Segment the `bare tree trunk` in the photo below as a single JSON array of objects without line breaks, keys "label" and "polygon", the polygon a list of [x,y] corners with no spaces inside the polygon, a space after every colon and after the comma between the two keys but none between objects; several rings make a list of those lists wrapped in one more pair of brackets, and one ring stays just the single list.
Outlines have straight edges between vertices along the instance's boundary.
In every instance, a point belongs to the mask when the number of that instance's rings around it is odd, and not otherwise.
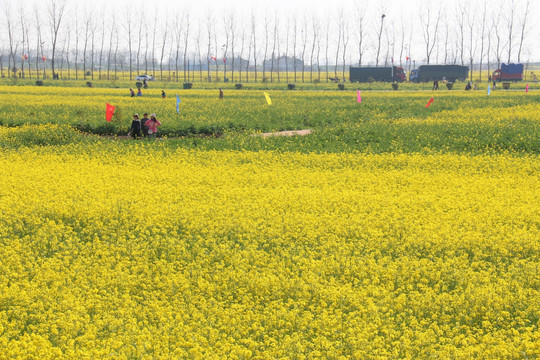
[{"label": "bare tree trunk", "polygon": [[269,44],[268,38],[269,34],[268,33],[269,20],[268,17],[267,12],[265,12],[264,19],[264,24],[265,40],[263,62],[263,75],[262,73],[263,78],[263,82],[266,81],[266,70],[267,56],[268,42]]},{"label": "bare tree trunk", "polygon": [[342,32],[341,30],[342,35],[343,51],[343,55],[342,60],[343,58],[342,79],[344,83],[346,79],[346,51],[349,40],[349,32],[347,18],[344,14],[342,24]]},{"label": "bare tree trunk", "polygon": [[315,17],[313,17],[312,20],[312,24],[313,38],[311,51],[310,58],[310,82],[313,82],[313,68],[314,64],[313,61],[314,55],[317,39],[317,34],[318,30],[317,29],[318,25]]},{"label": "bare tree trunk", "polygon": [[426,56],[427,64],[430,64],[431,55],[437,41],[438,33],[438,29],[441,17],[441,8],[439,7],[435,21],[435,23],[433,26],[432,17],[432,13],[431,5],[428,3],[425,8],[426,12],[423,12],[420,18],[422,28],[423,32],[424,41],[426,46]]},{"label": "bare tree trunk", "polygon": [[93,21],[93,26],[91,30],[92,37],[91,38],[91,79],[94,80],[95,60],[95,37],[96,29],[97,25]]},{"label": "bare tree trunk", "polygon": [[301,35],[302,43],[302,51],[301,55],[302,65],[302,83],[306,82],[305,81],[305,54],[307,45],[308,37],[308,25],[307,20],[305,17],[303,22],[302,37]]},{"label": "bare tree trunk", "polygon": [[249,42],[248,49],[248,57],[246,67],[246,82],[249,82],[249,68],[251,57],[252,42],[253,34],[254,33],[250,32]]},{"label": "bare tree trunk", "polygon": [[329,59],[328,55],[329,49],[329,43],[330,23],[328,19],[326,21],[326,33],[325,52],[325,58],[326,78],[326,82],[330,81],[329,80],[328,73],[329,75]]},{"label": "bare tree trunk", "polygon": [[212,31],[212,18],[211,14],[208,14],[207,19],[207,33],[208,37],[207,52],[207,81],[210,82],[211,80],[210,68],[211,52]]},{"label": "bare tree trunk", "polygon": [[235,82],[234,81],[234,77],[235,67],[234,69],[235,63],[235,35],[236,31],[235,24],[236,24],[234,12],[232,13],[231,14],[230,21],[231,41],[231,56],[232,60],[231,69],[231,81]]},{"label": "bare tree trunk", "polygon": [[296,42],[297,36],[297,21],[296,17],[293,17],[293,61],[294,77],[294,81],[296,84],[297,80],[297,67],[296,50],[297,40]]},{"label": "bare tree trunk", "polygon": [[223,53],[223,67],[224,65],[223,72],[223,81],[226,81],[227,73],[227,61],[229,42],[231,28],[229,24],[227,22],[227,18],[223,18],[223,23],[225,30],[225,41]]},{"label": "bare tree trunk", "polygon": [[[183,17],[181,17],[177,15],[176,17],[175,24],[175,37],[176,43],[175,64],[175,72],[176,82],[180,81],[179,80],[179,70],[178,63],[180,52],[179,54],[181,44],[182,28],[183,21]],[[185,80],[185,70],[184,72],[184,82]],[[182,19],[179,22],[178,18]]]},{"label": "bare tree trunk", "polygon": [[481,83],[482,79],[482,68],[484,53],[485,29],[486,24],[487,8],[487,4],[485,0],[484,1],[483,6],[482,23],[481,36],[480,34],[481,39],[481,43],[479,67],[479,72],[480,70],[479,76],[479,80]]},{"label": "bare tree trunk", "polygon": [[132,43],[133,31],[133,21],[132,17],[131,8],[129,5],[126,9],[126,14],[125,12],[126,20],[124,26],[125,29],[127,33],[128,42],[129,62],[129,80],[133,80],[133,73],[132,75],[133,65]]},{"label": "bare tree trunk", "polygon": [[[271,77],[271,82],[273,82],[274,66],[275,55],[276,45],[277,33],[278,21],[278,17],[276,12],[274,19],[274,23],[273,40],[272,54],[271,63],[271,72],[270,79]],[[279,74],[279,69],[278,72]]]},{"label": "bare tree trunk", "polygon": [[110,69],[112,54],[113,37],[115,29],[115,24],[113,23],[112,22],[111,26],[109,43],[109,47],[107,65],[107,79],[111,80],[110,79]]},{"label": "bare tree trunk", "polygon": [[[186,62],[187,58],[188,46],[189,42],[190,24],[190,15],[188,12],[185,17],[186,19],[186,28],[184,36],[184,44],[183,61],[185,67]],[[186,80],[186,71],[184,67],[184,80],[185,78]],[[188,75],[189,73],[189,66],[188,68]],[[187,78],[189,81],[189,76]]]},{"label": "bare tree trunk", "polygon": [[103,56],[104,47],[105,43],[105,17],[103,13],[102,15],[102,23],[101,30],[102,28],[101,37],[101,43],[99,59],[99,75],[98,77],[100,81],[102,78],[102,73],[101,75],[102,70]]},{"label": "bare tree trunk", "polygon": [[456,9],[456,17],[459,30],[459,40],[460,54],[461,64],[463,67],[464,63],[464,47],[465,37],[464,33],[465,19],[466,10],[464,6],[460,3],[458,3],[458,5]]},{"label": "bare tree trunk", "polygon": [[162,82],[163,80],[163,61],[165,52],[165,48],[168,34],[168,16],[165,21],[165,25],[163,30],[162,31],[163,34],[161,51],[160,62],[160,78]]},{"label": "bare tree trunk", "polygon": [[91,26],[90,21],[91,23],[92,14],[90,13],[86,13],[87,17],[85,23],[85,35],[83,51],[83,74],[85,81],[86,79],[86,69],[87,51],[89,36]]},{"label": "bare tree trunk", "polygon": [[361,68],[364,50],[363,46],[365,33],[364,23],[365,15],[365,6],[361,5],[360,3],[356,3],[356,9],[357,29],[355,32],[355,34],[357,41],[359,57],[358,66]]},{"label": "bare tree trunk", "polygon": [[70,51],[70,46],[71,32],[68,24],[67,33],[67,44],[66,55],[67,71],[67,75],[68,81],[70,78],[70,73],[71,69],[70,64],[70,57],[69,59]]},{"label": "bare tree trunk", "polygon": [[54,79],[55,71],[55,55],[58,36],[59,31],[62,21],[64,13],[65,7],[65,0],[51,0],[49,4],[48,13],[49,13],[50,27],[51,30],[52,48],[51,64],[53,76]]},{"label": "bare tree trunk", "polygon": [[[42,49],[42,43],[41,26],[41,22],[37,5],[34,8],[35,17],[36,33],[37,42],[36,47],[36,75],[38,80],[39,78],[40,71],[39,66],[39,61],[42,59],[43,53],[40,54],[40,49]],[[68,33],[69,35],[69,30]]]},{"label": "bare tree trunk", "polygon": [[202,62],[201,51],[201,45],[200,47],[201,41],[201,26],[199,22],[196,43],[198,56],[199,68],[199,74],[200,82],[204,81],[203,80]]},{"label": "bare tree trunk", "polygon": [[517,62],[521,64],[521,55],[526,32],[527,21],[529,16],[529,13],[530,1],[528,0],[526,2],[525,10],[522,12],[523,16],[521,26],[521,31],[519,45],[518,49]]},{"label": "bare tree trunk", "polygon": [[254,69],[254,78],[255,84],[257,81],[257,61],[256,42],[256,19],[254,13],[252,13],[251,26],[252,30],[253,46]]},{"label": "bare tree trunk", "polygon": [[286,32],[287,30],[286,39],[286,43],[285,58],[286,78],[286,82],[289,83],[289,68],[288,64],[289,52],[289,42],[290,22],[290,17],[288,17],[287,21],[287,25]]},{"label": "bare tree trunk", "polygon": [[26,22],[24,14],[24,10],[22,6],[22,4],[20,8],[19,7],[19,12],[20,22],[22,33],[22,45],[21,66],[21,76],[24,80],[25,76],[25,73],[24,64],[26,60],[25,57],[25,51],[26,37],[27,35],[25,31],[25,22]]},{"label": "bare tree trunk", "polygon": [[515,1],[511,0],[510,5],[510,10],[507,14],[507,18],[508,34],[508,44],[507,42],[508,58],[507,63],[510,64],[511,62],[511,57],[513,49],[512,47],[513,45],[512,41],[513,41],[514,18],[515,8]]},{"label": "bare tree trunk", "polygon": [[383,14],[381,16],[381,23],[377,39],[378,39],[376,55],[376,67],[378,67],[379,63],[379,59],[381,46],[381,42],[384,25],[384,18],[387,16],[383,13],[385,12],[383,8],[382,10]]},{"label": "bare tree trunk", "polygon": [[343,11],[341,8],[338,14],[338,23],[337,21],[338,29],[338,39],[336,53],[335,61],[334,74],[334,78],[336,79],[338,78],[337,74],[339,57],[339,51],[340,53],[342,35],[341,33],[343,29],[341,25],[341,23],[343,20],[342,15],[343,17]]},{"label": "bare tree trunk", "polygon": [[238,68],[239,74],[239,82],[242,82],[242,61],[244,52],[245,42],[245,29],[242,23],[241,29],[242,27],[242,32],[240,37],[241,39],[241,47],[240,51],[239,58],[240,63]]},{"label": "bare tree trunk", "polygon": [[156,58],[155,54],[156,42],[157,29],[158,17],[158,9],[156,6],[154,14],[154,24],[152,38],[152,77],[156,78],[155,75],[155,64]]},{"label": "bare tree trunk", "polygon": [[78,77],[78,56],[79,52],[78,49],[79,39],[79,35],[78,10],[79,9],[75,8],[75,15],[74,13],[75,19],[75,78],[77,81]]}]

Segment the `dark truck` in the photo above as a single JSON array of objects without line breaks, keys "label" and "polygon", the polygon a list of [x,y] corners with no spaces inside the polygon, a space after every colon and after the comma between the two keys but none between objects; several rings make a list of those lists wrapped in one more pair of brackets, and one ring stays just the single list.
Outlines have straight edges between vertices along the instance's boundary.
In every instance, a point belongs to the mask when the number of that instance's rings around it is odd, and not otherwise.
[{"label": "dark truck", "polygon": [[418,83],[421,82],[442,81],[445,80],[452,83],[457,80],[464,81],[468,78],[468,66],[452,65],[423,65],[416,69],[412,69],[409,77],[409,81]]},{"label": "dark truck", "polygon": [[350,73],[349,80],[352,82],[369,82],[373,81],[388,82],[401,82],[406,81],[406,77],[404,71],[402,67],[392,66],[394,67],[350,67]]},{"label": "dark truck", "polygon": [[492,75],[492,81],[519,81],[523,80],[523,64],[519,63],[520,64],[509,64],[507,65],[503,63],[500,69],[495,70]]}]

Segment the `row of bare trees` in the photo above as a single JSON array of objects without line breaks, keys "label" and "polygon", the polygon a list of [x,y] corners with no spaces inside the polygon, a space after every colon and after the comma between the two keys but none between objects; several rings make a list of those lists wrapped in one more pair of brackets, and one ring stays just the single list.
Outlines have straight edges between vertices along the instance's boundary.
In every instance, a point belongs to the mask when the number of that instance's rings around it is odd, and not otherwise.
[{"label": "row of bare trees", "polygon": [[529,39],[538,39],[539,32],[531,29],[531,0],[500,0],[499,5],[483,0],[476,4],[463,0],[451,4],[426,1],[414,13],[408,14],[381,6],[372,9],[360,0],[349,8],[339,8],[324,16],[315,13],[289,14],[268,11],[261,13],[229,10],[218,14],[208,11],[202,15],[184,11],[170,11],[156,7],[152,9],[125,7],[109,12],[73,5],[65,0],[47,0],[31,6],[8,0],[3,7],[3,28],[0,32],[0,65],[2,76],[35,77],[55,76],[65,78],[115,79],[128,72],[130,80],[140,73],[152,74],[159,79],[173,81],[206,80],[210,81],[228,78],[243,81],[328,81],[331,77],[345,79],[348,65],[387,66],[391,64],[405,66],[436,63],[469,65],[472,69],[475,62],[481,71],[485,65],[499,67],[502,62],[520,62],[531,56]]}]

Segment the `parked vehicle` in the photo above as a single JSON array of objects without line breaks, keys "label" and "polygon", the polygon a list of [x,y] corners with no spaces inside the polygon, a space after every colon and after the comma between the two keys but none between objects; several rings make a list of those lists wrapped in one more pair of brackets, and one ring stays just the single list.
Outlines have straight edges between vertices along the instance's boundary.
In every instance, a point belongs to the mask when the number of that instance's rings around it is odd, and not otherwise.
[{"label": "parked vehicle", "polygon": [[412,69],[409,78],[409,82],[415,82],[417,83],[422,82],[441,81],[445,80],[452,83],[457,80],[461,81],[465,81],[468,76],[468,70],[469,70],[467,66],[453,65],[423,65],[416,69]]},{"label": "parked vehicle", "polygon": [[139,75],[134,79],[137,81],[145,81],[143,80],[149,81],[153,81],[155,80],[152,76],[148,75]]},{"label": "parked vehicle", "polygon": [[372,81],[389,82],[401,82],[406,81],[406,76],[402,67],[392,66],[394,67],[350,67],[350,74],[349,78],[351,82],[368,82]]},{"label": "parked vehicle", "polygon": [[519,63],[520,64],[509,64],[507,65],[503,63],[500,69],[495,70],[492,75],[492,80],[500,82],[501,81],[523,81],[523,64]]}]

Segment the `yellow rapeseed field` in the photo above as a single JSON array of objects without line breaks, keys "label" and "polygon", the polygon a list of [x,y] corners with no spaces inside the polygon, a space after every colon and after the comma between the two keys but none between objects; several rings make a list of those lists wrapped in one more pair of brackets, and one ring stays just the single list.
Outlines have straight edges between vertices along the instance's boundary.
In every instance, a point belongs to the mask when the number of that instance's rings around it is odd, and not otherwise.
[{"label": "yellow rapeseed field", "polygon": [[[531,359],[540,357],[540,164],[536,155],[385,154],[377,155],[358,153],[315,154],[236,151],[177,150],[162,143],[95,141],[58,146],[26,147],[4,151],[0,160],[0,359],[391,359]],[[13,136],[14,130],[2,130],[1,137]]]}]

